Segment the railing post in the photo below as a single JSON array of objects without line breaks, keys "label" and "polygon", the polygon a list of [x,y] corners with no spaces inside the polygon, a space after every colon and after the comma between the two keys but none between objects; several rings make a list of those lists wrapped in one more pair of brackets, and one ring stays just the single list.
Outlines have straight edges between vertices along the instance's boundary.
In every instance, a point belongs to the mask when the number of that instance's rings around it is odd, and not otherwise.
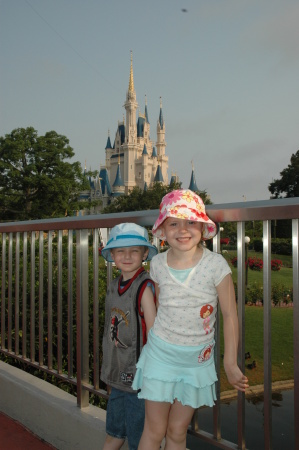
[{"label": "railing post", "polygon": [[[245,371],[245,325],[244,327],[245,321],[245,222],[237,222],[237,253],[238,275],[238,279],[237,288],[238,292],[237,297],[238,302],[237,304],[238,312],[239,334],[238,359],[238,365],[243,374]],[[245,449],[245,394],[239,391],[238,392],[238,400],[237,404],[238,414],[238,448]]]},{"label": "railing post", "polygon": [[89,300],[88,289],[88,229],[84,229],[77,231],[76,242],[76,286],[77,332],[77,403],[80,408],[89,406],[89,392],[84,389],[84,383],[88,383],[89,379],[89,350],[88,315]]},{"label": "railing post", "polygon": [[48,288],[47,292],[48,302],[48,324],[47,322],[48,330],[48,366],[51,371],[53,367],[53,307],[52,309],[53,301],[53,267],[52,269],[53,255],[52,247],[53,241],[53,231],[50,230],[48,233]]},{"label": "railing post", "polygon": [[[293,319],[294,329],[293,333],[294,347],[294,423],[297,424],[299,423],[299,219],[292,219],[292,238],[293,260]],[[295,436],[294,440],[296,449],[299,449],[299,431],[297,426],[295,424]]]},{"label": "railing post", "polygon": [[57,234],[57,262],[58,266],[57,275],[57,369],[58,373],[62,373],[63,368],[62,367],[62,331],[63,327],[62,318],[62,236],[63,230],[59,230]]},{"label": "railing post", "polygon": [[264,322],[264,450],[272,450],[272,376],[271,372],[272,368],[271,351],[271,220],[263,221],[263,300]]},{"label": "railing post", "polygon": [[30,289],[30,360],[35,363],[35,299],[35,243],[35,231],[32,231],[31,234],[31,266]]},{"label": "railing post", "polygon": [[40,231],[39,234],[39,364],[43,366],[44,360],[44,355],[43,350],[44,344],[43,339],[44,341],[44,325],[43,320],[44,308],[43,285],[44,262],[43,260],[44,254],[44,240],[43,231]]},{"label": "railing post", "polygon": [[22,291],[22,357],[26,359],[27,353],[27,258],[28,242],[28,238],[26,230],[23,234],[23,277],[22,284],[23,282]]},{"label": "railing post", "polygon": [[93,270],[93,383],[95,389],[99,389],[99,279],[99,236],[98,229],[93,229],[93,263],[94,261]]},{"label": "railing post", "polygon": [[8,248],[8,302],[7,309],[8,323],[7,344],[7,349],[10,353],[12,350],[12,269],[13,265],[12,258],[13,260],[12,254],[13,256],[13,233],[9,233]]},{"label": "railing post", "polygon": [[68,353],[69,357],[68,362],[68,375],[71,379],[73,376],[73,357],[74,353],[73,348],[73,332],[74,334],[73,327],[73,321],[74,323],[73,314],[73,230],[68,230]]},{"label": "railing post", "polygon": [[[216,319],[216,331],[215,338],[216,336],[215,349],[215,363],[218,380],[216,384],[216,393],[217,399],[213,408],[213,434],[216,439],[219,440],[221,439],[221,408],[220,393],[221,389],[220,378],[220,312],[218,308]],[[220,237],[220,231],[214,238],[213,241],[213,251],[219,253],[221,252]]]},{"label": "railing post", "polygon": [[1,348],[5,350],[6,331],[5,324],[6,326],[5,319],[6,316],[5,311],[6,307],[5,296],[5,282],[2,281],[6,279],[5,277],[6,269],[6,233],[2,233],[2,275],[1,280],[2,278],[1,293]]},{"label": "railing post", "polygon": [[[107,289],[112,279],[113,272],[112,269],[112,263],[108,262],[107,263]],[[110,230],[112,229],[108,228],[107,231],[107,243],[109,240]]]},{"label": "railing post", "polygon": [[19,311],[20,303],[20,294],[19,290],[20,274],[19,272],[20,268],[20,233],[18,232],[17,231],[15,240],[16,244],[15,253],[15,354],[19,356],[19,329],[20,309]]}]

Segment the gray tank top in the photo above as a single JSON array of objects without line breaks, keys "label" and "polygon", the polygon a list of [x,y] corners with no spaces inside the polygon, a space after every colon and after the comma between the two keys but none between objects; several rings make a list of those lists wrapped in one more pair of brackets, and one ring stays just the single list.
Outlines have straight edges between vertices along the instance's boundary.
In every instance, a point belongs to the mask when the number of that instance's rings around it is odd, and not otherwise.
[{"label": "gray tank top", "polygon": [[144,289],[150,282],[154,287],[154,283],[150,278],[148,273],[142,267],[136,273],[132,279],[121,289],[121,277],[114,279],[108,287],[105,304],[105,321],[103,339],[103,358],[101,372],[101,379],[108,385],[125,391],[134,392],[131,387],[136,370],[136,364],[143,346],[146,341],[146,337],[145,322],[140,308],[140,304]]}]

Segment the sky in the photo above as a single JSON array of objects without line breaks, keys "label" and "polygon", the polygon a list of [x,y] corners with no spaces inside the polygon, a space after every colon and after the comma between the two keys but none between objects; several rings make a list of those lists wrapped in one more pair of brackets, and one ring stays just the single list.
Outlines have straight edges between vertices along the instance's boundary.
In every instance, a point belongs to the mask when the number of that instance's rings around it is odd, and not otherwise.
[{"label": "sky", "polygon": [[125,114],[124,104],[129,81],[131,50],[133,57],[134,84],[140,110],[143,114],[146,96],[152,141],[156,141],[156,126],[159,114],[161,96],[166,130],[166,153],[169,157],[169,181],[173,172],[178,175],[183,187],[188,189],[193,165],[197,185],[200,190],[206,190],[214,204],[270,199],[269,183],[280,177],[280,172],[290,164],[290,158],[299,148],[299,4],[297,0],[39,0],[0,0],[0,136],[4,136],[17,128],[33,127],[41,135],[52,130],[67,137],[75,153],[74,161],[79,161],[83,169],[86,161],[87,169],[98,170],[105,162],[105,148],[109,131],[113,143],[118,124]]}]

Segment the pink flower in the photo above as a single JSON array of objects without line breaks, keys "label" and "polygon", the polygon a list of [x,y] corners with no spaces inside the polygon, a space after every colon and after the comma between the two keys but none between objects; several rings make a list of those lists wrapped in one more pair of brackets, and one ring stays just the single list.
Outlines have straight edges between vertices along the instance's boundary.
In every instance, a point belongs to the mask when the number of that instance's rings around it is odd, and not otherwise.
[{"label": "pink flower", "polygon": [[169,193],[163,198],[163,204],[162,202],[161,206],[171,205],[171,204],[176,202],[182,198],[182,195],[180,191],[178,190],[176,190]]}]

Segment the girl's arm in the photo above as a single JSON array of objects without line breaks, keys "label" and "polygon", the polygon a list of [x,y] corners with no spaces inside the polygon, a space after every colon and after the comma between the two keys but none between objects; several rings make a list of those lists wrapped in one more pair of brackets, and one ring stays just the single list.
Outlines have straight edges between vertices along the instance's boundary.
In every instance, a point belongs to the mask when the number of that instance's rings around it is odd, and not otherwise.
[{"label": "girl's arm", "polygon": [[153,325],[156,315],[156,306],[154,300],[154,295],[151,287],[147,286],[144,291],[141,300],[141,308],[143,312],[146,326],[146,331],[147,335],[150,329]]},{"label": "girl's arm", "polygon": [[229,273],[217,287],[217,291],[221,310],[223,317],[224,348],[224,366],[228,380],[232,386],[239,390],[244,392],[247,387],[249,386],[247,377],[242,373],[237,364],[237,356],[239,336],[238,333],[238,320],[237,316],[235,295],[233,283],[231,275]]}]

